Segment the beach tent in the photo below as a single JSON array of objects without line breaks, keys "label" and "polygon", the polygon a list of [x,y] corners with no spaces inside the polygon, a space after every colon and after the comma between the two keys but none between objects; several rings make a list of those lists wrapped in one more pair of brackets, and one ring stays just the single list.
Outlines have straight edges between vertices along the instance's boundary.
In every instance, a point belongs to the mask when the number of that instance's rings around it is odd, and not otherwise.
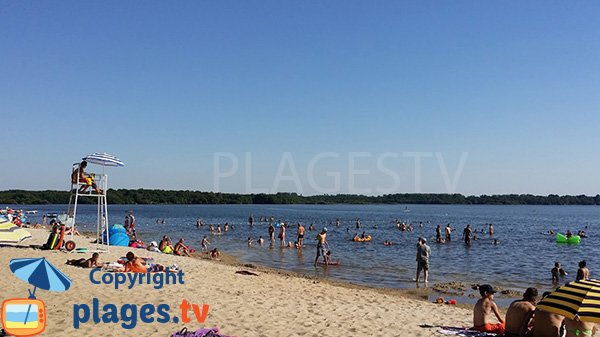
[{"label": "beach tent", "polygon": [[17,244],[21,242],[26,239],[31,238],[31,234],[26,230],[20,227],[19,227],[12,223],[0,218],[0,244]]},{"label": "beach tent", "polygon": [[115,246],[129,246],[130,239],[126,232],[126,230],[121,224],[115,224],[109,227],[108,232],[105,230],[103,234],[103,238],[104,242],[109,242],[110,245]]}]

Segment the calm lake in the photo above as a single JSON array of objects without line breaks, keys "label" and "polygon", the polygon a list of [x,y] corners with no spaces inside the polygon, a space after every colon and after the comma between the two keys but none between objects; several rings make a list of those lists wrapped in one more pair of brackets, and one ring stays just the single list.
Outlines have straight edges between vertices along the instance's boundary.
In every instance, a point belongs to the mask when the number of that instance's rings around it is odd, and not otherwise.
[{"label": "calm lake", "polygon": [[[211,245],[246,262],[375,287],[398,288],[414,287],[416,242],[419,236],[427,237],[432,251],[430,284],[450,280],[463,281],[467,283],[488,283],[518,290],[533,285],[545,290],[551,287],[551,269],[555,261],[560,261],[569,275],[565,281],[574,278],[578,261],[586,259],[593,277],[600,269],[600,261],[595,258],[600,252],[599,238],[600,206],[498,206],[476,205],[227,205],[109,205],[109,223],[122,223],[127,212],[132,209],[136,217],[136,228],[141,239],[147,243],[168,234],[174,241],[182,237],[192,246],[198,249],[201,238],[207,234]],[[294,241],[296,237],[296,225],[299,221],[307,228],[312,223],[316,227],[315,231],[306,231],[304,250],[274,248],[269,249],[267,223],[258,222],[261,216],[273,216],[276,220],[284,220],[291,225],[287,232],[287,239]],[[322,227],[328,227],[328,238],[335,260],[341,260],[341,266],[313,267],[316,248],[315,236]],[[578,245],[556,244],[554,236],[544,234],[550,229],[561,231],[585,229],[589,236]],[[495,231],[493,238],[500,240],[498,245],[493,245],[493,239],[487,234],[477,234],[480,239],[467,246],[460,240],[464,226],[469,223],[474,229],[487,230],[487,223],[493,223]],[[96,205],[80,205],[77,220],[80,230],[95,231]],[[14,207],[27,210],[36,209],[40,212],[27,220],[40,223],[42,214],[49,212],[61,213],[67,210],[67,205],[34,205]],[[456,229],[451,243],[435,244],[435,228],[439,223],[444,228],[448,222]],[[365,231],[373,237],[373,241],[362,243],[350,242],[355,230],[355,219],[360,217],[363,228],[357,232]],[[235,230],[219,236],[210,236],[208,224],[225,224],[235,224]],[[413,232],[402,232],[395,227],[395,218],[413,224]],[[266,239],[265,246],[247,247],[247,238],[251,237],[256,241],[260,235]],[[196,229],[196,218],[202,218],[206,224],[203,228]],[[252,213],[257,223],[252,227],[248,226],[247,219]],[[392,240],[396,245],[384,246],[383,240]],[[165,224],[157,224],[156,219],[165,219]],[[335,226],[336,218],[341,220],[340,228]]]}]

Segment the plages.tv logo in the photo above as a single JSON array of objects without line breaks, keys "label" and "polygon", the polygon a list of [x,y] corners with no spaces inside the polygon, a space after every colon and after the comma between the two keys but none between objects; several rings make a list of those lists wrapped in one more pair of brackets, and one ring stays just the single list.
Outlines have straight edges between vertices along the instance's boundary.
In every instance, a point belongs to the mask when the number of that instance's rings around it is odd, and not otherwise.
[{"label": "plages.tv logo", "polygon": [[1,315],[1,322],[5,333],[16,336],[22,337],[38,335],[44,331],[46,326],[46,311],[44,302],[35,297],[35,293],[38,288],[51,291],[66,291],[70,286],[72,281],[58,269],[44,258],[25,258],[21,259],[12,259],[9,264],[11,272],[20,279],[34,286],[33,292],[29,290],[29,298],[12,298],[4,300],[2,304]]}]

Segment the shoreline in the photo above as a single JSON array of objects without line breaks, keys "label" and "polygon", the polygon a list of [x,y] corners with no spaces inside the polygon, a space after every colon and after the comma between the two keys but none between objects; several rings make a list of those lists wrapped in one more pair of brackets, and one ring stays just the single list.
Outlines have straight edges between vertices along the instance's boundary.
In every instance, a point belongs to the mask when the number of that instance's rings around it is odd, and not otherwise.
[{"label": "shoreline", "polygon": [[[191,254],[190,258],[217,264],[221,264],[237,268],[246,268],[251,270],[257,272],[284,277],[308,280],[314,282],[321,282],[333,286],[356,290],[371,290],[383,295],[397,296],[432,303],[439,297],[456,299],[458,303],[454,306],[471,309],[473,304],[478,298],[477,290],[461,281],[451,280],[447,280],[443,282],[433,283],[426,287],[395,288],[367,286],[343,280],[338,280],[316,275],[308,275],[304,273],[295,271],[291,271],[261,264],[244,262],[241,257],[233,255],[221,250],[220,253],[220,260],[216,260],[206,257],[205,254],[197,251]],[[498,307],[502,309],[508,309],[506,302],[520,298],[521,294],[513,290],[507,290],[509,294],[502,294],[498,291],[499,302]],[[95,233],[91,232],[81,232],[81,236],[90,239],[94,239]],[[500,292],[505,288],[496,287]],[[135,252],[138,250],[128,247],[126,247]],[[159,253],[163,255],[170,255],[166,254]]]},{"label": "shoreline", "polygon": [[[209,311],[204,322],[184,324],[190,329],[217,326],[226,334],[243,337],[280,336],[309,336],[319,331],[320,336],[360,335],[365,334],[384,336],[429,336],[441,325],[467,327],[472,323],[472,311],[470,306],[434,304],[402,290],[377,289],[303,275],[240,263],[235,258],[216,261],[200,258],[190,258],[151,252],[145,250],[111,246],[110,252],[101,254],[100,262],[114,262],[130,250],[137,255],[150,258],[166,266],[176,264],[185,272],[184,285],[171,285],[156,289],[150,284],[137,285],[131,289],[91,284],[89,270],[64,264],[67,259],[90,257],[91,249],[84,254],[39,250],[29,246],[45,243],[48,234],[46,230],[30,229],[33,238],[18,246],[0,246],[0,265],[7,266],[10,259],[43,257],[58,268],[74,282],[66,294],[40,290],[36,295],[46,303],[48,324],[44,333],[51,336],[62,334],[73,336],[106,335],[139,336],[139,335],[166,336],[180,330],[183,325],[170,321],[164,324],[139,322],[132,330],[124,329],[118,323],[85,323],[75,329],[73,321],[79,305],[91,305],[93,297],[100,303],[100,309],[106,304],[114,304],[119,308],[131,303],[141,305],[145,303],[170,305],[172,312],[177,312],[182,299],[195,303],[209,305]],[[5,278],[0,279],[0,285],[6,298],[26,296],[29,284],[18,279],[8,272]],[[94,248],[87,237],[75,237],[76,246]],[[256,272],[257,276],[238,274],[242,269]]]}]

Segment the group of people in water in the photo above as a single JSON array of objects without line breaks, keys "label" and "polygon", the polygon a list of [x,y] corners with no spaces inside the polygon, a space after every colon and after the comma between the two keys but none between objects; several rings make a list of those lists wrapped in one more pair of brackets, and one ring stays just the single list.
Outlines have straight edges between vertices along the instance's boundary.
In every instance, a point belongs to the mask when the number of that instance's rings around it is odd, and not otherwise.
[{"label": "group of people in water", "polygon": [[[477,234],[483,235],[488,233],[491,238],[494,234],[494,227],[492,223],[488,223],[487,226],[487,232],[485,228],[480,229],[476,229],[472,228],[470,224],[467,224],[463,230],[461,239],[465,244],[470,245],[474,241],[478,240],[479,238]],[[452,227],[449,222],[442,231],[441,225],[437,225],[436,230],[436,243],[447,243],[452,241],[452,232],[456,230],[456,229]],[[498,244],[498,240],[493,240],[494,244]],[[444,235],[441,234],[443,230]]]}]

